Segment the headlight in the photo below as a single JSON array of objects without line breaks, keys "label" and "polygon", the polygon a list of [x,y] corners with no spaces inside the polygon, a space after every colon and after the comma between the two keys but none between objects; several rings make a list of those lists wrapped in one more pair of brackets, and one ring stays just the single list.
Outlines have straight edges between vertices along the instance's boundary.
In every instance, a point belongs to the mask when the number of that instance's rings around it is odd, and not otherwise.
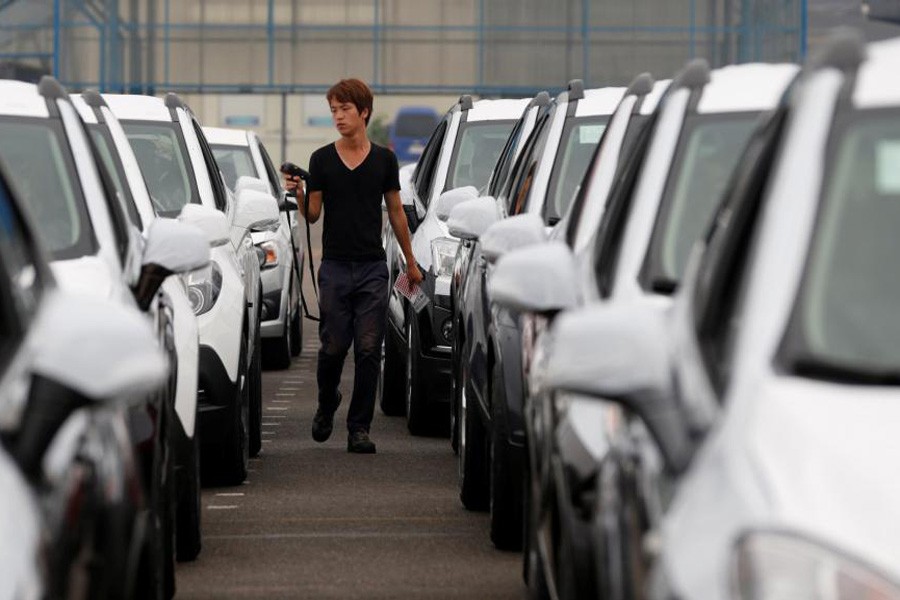
[{"label": "headlight", "polygon": [[256,249],[259,256],[261,268],[270,268],[278,265],[278,255],[276,243],[272,241],[267,241],[256,244]]},{"label": "headlight", "polygon": [[433,270],[437,278],[445,277],[449,278],[452,274],[456,255],[459,245],[459,241],[448,238],[437,238],[431,242],[433,265]]},{"label": "headlight", "polygon": [[746,535],[737,545],[733,575],[735,595],[741,600],[797,600],[816,599],[839,600],[900,600],[900,587],[866,565],[814,542],[781,533],[759,532]]},{"label": "headlight", "polygon": [[216,303],[222,288],[222,274],[219,266],[215,262],[211,262],[205,267],[192,272],[187,275],[188,295],[195,315],[201,315],[209,311]]}]

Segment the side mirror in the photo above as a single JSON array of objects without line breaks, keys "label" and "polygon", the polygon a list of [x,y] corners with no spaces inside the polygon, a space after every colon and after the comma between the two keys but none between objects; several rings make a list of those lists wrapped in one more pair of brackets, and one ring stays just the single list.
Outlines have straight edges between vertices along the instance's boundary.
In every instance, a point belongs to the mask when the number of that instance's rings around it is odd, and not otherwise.
[{"label": "side mirror", "polygon": [[34,477],[39,473],[42,457],[57,431],[73,412],[94,402],[122,402],[126,404],[142,400],[148,394],[162,387],[169,375],[169,366],[150,325],[143,314],[122,305],[85,296],[71,295],[55,292],[49,296],[36,321],[32,338],[39,347],[33,350],[32,383],[12,454],[29,477]]},{"label": "side mirror", "polygon": [[522,248],[508,252],[497,261],[493,274],[488,283],[488,291],[492,301],[511,310],[535,313],[553,313],[574,307],[578,304],[576,263],[570,249],[564,242],[552,241],[544,244]]},{"label": "side mirror", "polygon": [[675,474],[684,472],[693,456],[694,444],[691,439],[689,424],[677,405],[668,342],[671,338],[667,308],[646,302],[638,302],[625,305],[597,306],[561,314],[550,329],[551,343],[545,375],[546,388],[556,391],[565,391],[618,403],[640,416],[657,442],[668,469]]},{"label": "side mirror", "polygon": [[415,163],[407,165],[400,168],[398,173],[401,190],[401,197],[403,197],[403,191],[411,190],[412,184],[412,175],[415,169]]},{"label": "side mirror", "polygon": [[289,196],[285,194],[282,194],[282,201],[280,206],[280,210],[284,212],[295,212],[299,210],[299,206],[297,198],[294,196]]},{"label": "side mirror", "polygon": [[157,218],[150,224],[143,253],[140,277],[133,292],[141,310],[147,310],[153,298],[167,276],[177,273],[185,273],[203,267],[209,262],[210,256],[209,244],[203,232],[197,227],[171,219]]},{"label": "side mirror", "polygon": [[280,213],[276,201],[271,195],[251,189],[244,189],[237,196],[237,207],[234,225],[241,229],[246,229],[252,232],[257,231],[275,231],[280,224]]},{"label": "side mirror", "polygon": [[182,209],[178,218],[179,222],[195,226],[202,231],[206,238],[209,246],[216,247],[227,243],[230,238],[230,230],[226,216],[218,210],[197,204],[186,204]]},{"label": "side mirror", "polygon": [[437,218],[442,221],[447,221],[453,208],[459,204],[468,200],[478,197],[478,190],[473,186],[464,186],[443,192],[437,199],[436,212]]},{"label": "side mirror", "polygon": [[246,189],[250,189],[256,191],[266,194],[270,194],[269,186],[261,179],[249,176],[242,176],[237,179],[235,186],[234,193],[236,196],[240,196],[241,192]]},{"label": "side mirror", "polygon": [[480,238],[482,254],[488,262],[495,262],[499,257],[512,250],[546,242],[547,237],[543,220],[535,214],[521,214],[496,222],[487,229]]},{"label": "side mirror", "polygon": [[454,236],[466,240],[476,240],[492,225],[500,219],[499,211],[495,202],[492,197],[478,197],[456,204],[447,221],[449,233]]}]

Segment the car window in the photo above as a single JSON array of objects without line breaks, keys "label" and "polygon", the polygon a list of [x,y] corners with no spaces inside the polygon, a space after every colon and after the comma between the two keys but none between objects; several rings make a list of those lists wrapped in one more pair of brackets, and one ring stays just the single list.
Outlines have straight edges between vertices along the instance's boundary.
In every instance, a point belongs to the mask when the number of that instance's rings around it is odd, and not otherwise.
[{"label": "car window", "polygon": [[744,285],[746,265],[750,254],[754,232],[769,175],[777,157],[780,135],[786,119],[787,109],[781,108],[766,118],[765,123],[753,133],[731,177],[704,241],[705,251],[702,258],[692,296],[695,325],[702,357],[714,388],[721,395],[729,378],[733,343],[740,321],[739,299]]},{"label": "car window", "polygon": [[826,377],[847,378],[896,384],[900,379],[900,323],[896,311],[900,303],[900,275],[897,258],[897,241],[900,228],[900,121],[897,110],[862,111],[845,118],[832,134],[825,172],[826,178],[818,219],[791,325],[790,354],[796,365]]},{"label": "car window", "polygon": [[264,145],[260,141],[258,146],[270,184],[272,187],[273,193],[277,196],[282,190],[281,179]]},{"label": "car window", "polygon": [[547,110],[540,119],[531,133],[514,165],[512,172],[501,196],[503,202],[509,215],[516,215],[521,213],[526,207],[532,181],[544,147],[547,141],[552,120],[553,110]]},{"label": "car window", "polygon": [[234,190],[236,185],[237,179],[242,176],[259,177],[251,155],[249,147],[244,146],[210,145],[213,155],[227,186]]},{"label": "car window", "polygon": [[419,200],[427,207],[429,203],[431,190],[433,186],[433,181],[441,148],[443,144],[449,121],[445,118],[435,130],[426,146],[413,174],[413,181]]},{"label": "car window", "polygon": [[198,139],[201,149],[205,165],[209,174],[215,204],[218,209],[223,212],[227,212],[227,194],[225,188],[225,184],[221,172],[213,154],[198,122],[193,118],[191,122]]},{"label": "car window", "polygon": [[451,160],[447,179],[443,191],[465,186],[472,186],[480,190],[486,186],[497,159],[515,123],[512,119],[503,121],[478,121],[461,124]]},{"label": "car window", "polygon": [[0,127],[0,157],[10,173],[17,174],[11,184],[28,211],[40,238],[55,260],[71,259],[95,253],[97,245],[77,174],[60,122],[52,119],[1,119]]},{"label": "car window", "polygon": [[166,122],[121,122],[139,164],[153,202],[156,214],[165,217],[177,217],[183,207],[189,203],[200,204],[199,194],[185,147],[177,129],[177,124]]},{"label": "car window", "polygon": [[397,117],[394,129],[394,136],[404,138],[426,138],[431,134],[437,123],[437,119],[434,114],[422,113],[402,113]]},{"label": "car window", "polygon": [[519,143],[524,127],[525,122],[532,109],[528,109],[520,120],[516,123],[507,140],[498,158],[488,183],[487,195],[496,197],[510,170],[514,161],[515,155],[515,150]]},{"label": "car window", "polygon": [[124,206],[131,223],[141,230],[143,229],[142,222],[126,179],[125,172],[118,153],[114,148],[112,139],[105,126],[98,124],[88,125],[89,136],[99,157],[103,164],[113,186],[124,202]]},{"label": "car window", "polygon": [[757,112],[713,115],[692,115],[686,118],[671,169],[669,173],[641,278],[644,288],[661,292],[672,292],[683,275],[692,246],[707,229],[725,188],[758,118]]},{"label": "car window", "polygon": [[5,364],[7,352],[23,333],[36,310],[43,292],[43,285],[40,271],[31,241],[27,236],[23,219],[11,196],[12,190],[8,187],[4,177],[0,177],[0,284],[0,355],[0,372]]},{"label": "car window", "polygon": [[595,150],[599,143],[609,119],[608,115],[568,119],[564,127],[551,175],[543,210],[545,223],[552,226],[559,221],[569,207],[582,180]]}]

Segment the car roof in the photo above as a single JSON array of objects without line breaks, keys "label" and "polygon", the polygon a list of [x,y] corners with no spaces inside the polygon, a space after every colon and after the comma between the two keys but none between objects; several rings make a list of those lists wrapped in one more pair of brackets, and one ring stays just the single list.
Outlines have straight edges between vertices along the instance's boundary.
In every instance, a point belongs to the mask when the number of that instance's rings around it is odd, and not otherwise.
[{"label": "car roof", "polygon": [[866,45],[867,57],[860,66],[852,99],[854,106],[861,108],[869,108],[900,105],[900,79],[897,75],[900,71],[900,37]]},{"label": "car roof", "polygon": [[645,96],[640,108],[639,113],[641,115],[649,115],[655,110],[664,94],[673,80],[669,79],[666,79],[664,80],[656,81],[650,93]]},{"label": "car roof", "polygon": [[612,115],[625,93],[626,87],[603,87],[605,88],[589,89],[584,91],[584,97],[578,101],[575,117],[593,116],[602,115]]},{"label": "car roof", "polygon": [[214,145],[225,145],[249,147],[249,133],[247,130],[230,128],[208,127],[204,126],[202,129],[209,144]]},{"label": "car roof", "polygon": [[515,99],[479,100],[474,103],[472,108],[467,111],[467,122],[498,120],[518,120],[533,98],[529,98]]},{"label": "car roof", "polygon": [[0,114],[11,116],[20,116],[46,118],[50,116],[46,100],[40,93],[36,84],[10,80],[0,80]]},{"label": "car roof", "polygon": [[131,120],[172,122],[172,116],[163,99],[151,96],[116,94],[102,94],[113,114],[121,121]]},{"label": "car roof", "polygon": [[696,110],[701,114],[714,113],[760,111],[772,108],[777,104],[791,80],[795,77],[799,70],[799,65],[786,63],[778,64],[750,63],[723,67],[710,71],[710,81],[705,85]]}]

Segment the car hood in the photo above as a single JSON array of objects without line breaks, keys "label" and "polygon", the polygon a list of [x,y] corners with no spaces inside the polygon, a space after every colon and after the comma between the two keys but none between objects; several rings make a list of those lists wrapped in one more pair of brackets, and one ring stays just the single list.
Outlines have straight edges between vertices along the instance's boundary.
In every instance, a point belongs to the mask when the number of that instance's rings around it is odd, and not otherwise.
[{"label": "car hood", "polygon": [[77,259],[54,261],[51,266],[54,275],[61,289],[74,293],[90,295],[101,298],[112,298],[121,296],[126,287],[107,262],[98,256],[85,256]]},{"label": "car hood", "polygon": [[772,529],[807,537],[874,566],[900,580],[896,557],[900,555],[900,481],[895,475],[900,469],[900,436],[896,433],[900,417],[900,392],[886,388],[848,385],[771,375],[761,385],[741,387],[745,391],[731,399],[733,406],[722,425],[697,458],[682,487],[665,529],[665,560],[669,577],[679,580],[678,590],[687,598],[727,598],[729,568],[735,542],[747,531]]}]

